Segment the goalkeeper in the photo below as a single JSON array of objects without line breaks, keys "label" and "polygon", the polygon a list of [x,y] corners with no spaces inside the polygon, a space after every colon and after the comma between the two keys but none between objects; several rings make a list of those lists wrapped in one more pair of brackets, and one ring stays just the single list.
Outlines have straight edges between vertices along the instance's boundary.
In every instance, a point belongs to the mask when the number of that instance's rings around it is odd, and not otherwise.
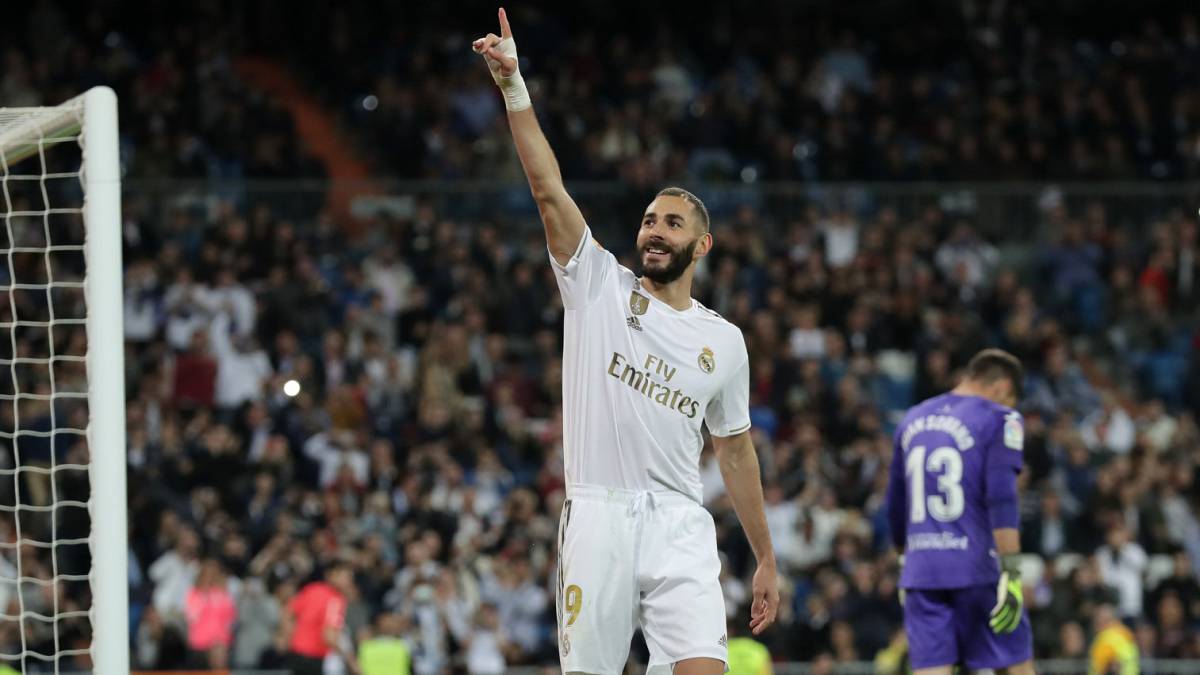
[{"label": "goalkeeper", "polygon": [[1017,477],[1022,467],[1024,436],[1022,416],[1013,409],[1020,397],[1024,374],[1019,360],[1002,350],[990,349],[978,353],[968,364],[964,378],[954,390],[923,402],[909,410],[896,431],[888,491],[888,512],[894,545],[902,552],[901,594],[905,627],[914,674],[949,675],[957,663],[971,670],[992,669],[1000,673],[1032,674],[1032,631],[1024,610],[1019,561]]}]

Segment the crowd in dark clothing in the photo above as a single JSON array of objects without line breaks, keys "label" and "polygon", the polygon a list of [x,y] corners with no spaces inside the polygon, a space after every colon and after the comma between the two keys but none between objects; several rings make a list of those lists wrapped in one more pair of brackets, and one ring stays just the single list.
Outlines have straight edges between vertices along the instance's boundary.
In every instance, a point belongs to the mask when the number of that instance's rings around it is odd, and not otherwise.
[{"label": "crowd in dark clothing", "polygon": [[[538,1],[511,8],[522,61],[543,124],[570,179],[675,182],[687,180],[777,181],[1150,180],[1196,178],[1200,170],[1200,25],[1188,3],[1118,4],[1103,12],[1087,3],[994,0],[936,3],[925,9],[917,26],[904,3],[877,2],[869,11],[840,10],[816,3],[764,2],[746,14],[727,6],[690,6],[683,14],[667,6],[639,6],[634,22],[607,3],[588,0],[566,14]],[[468,40],[496,29],[494,8],[482,5],[453,13],[440,5],[355,0],[341,3],[235,2],[216,0],[171,9],[152,2],[92,3],[79,14],[48,0],[17,8],[17,19],[0,26],[5,46],[0,98],[6,105],[53,104],[98,83],[112,84],[121,96],[125,161],[131,177],[319,177],[322,173],[279,105],[238,79],[236,64],[244,56],[266,56],[294,72],[340,121],[344,137],[385,176],[438,179],[519,178],[499,96]],[[320,49],[311,49],[313,26],[321,26]]]},{"label": "crowd in dark clothing", "polygon": [[[552,9],[526,5],[510,9],[522,65],[542,122],[568,176],[575,180],[734,180],[906,181],[1179,179],[1200,176],[1200,29],[1193,8],[1181,3],[1139,7],[1119,3],[1110,13],[1085,3],[998,1],[934,3],[924,7],[916,24],[905,3],[873,3],[871,10],[839,12],[822,3],[759,2],[751,13],[726,5],[676,12],[668,7],[639,7],[632,17],[584,5],[570,20]],[[313,83],[343,114],[348,129],[358,130],[386,173],[411,177],[459,179],[515,175],[501,101],[477,57],[464,47],[469,39],[496,30],[493,8],[452,15],[399,9],[393,21],[362,23],[354,18],[374,2],[358,2],[328,8],[334,52],[296,56]]]},{"label": "crowd in dark clothing", "polygon": [[[409,219],[378,221],[355,238],[276,220],[265,206],[182,228],[203,237],[167,237],[128,254],[126,313],[133,551],[141,616],[139,644],[163,663],[147,621],[187,626],[180,602],[202,560],[214,560],[238,589],[238,615],[254,616],[254,648],[233,640],[244,664],[270,664],[277,636],[263,627],[298,584],[336,560],[354,564],[360,595],[350,600],[349,635],[360,636],[381,613],[405,619],[419,672],[435,672],[466,652],[473,608],[494,605],[509,638],[502,653],[509,663],[555,663],[553,576],[556,514],[563,498],[560,391],[562,310],[540,235],[526,223],[456,223],[422,204]],[[752,214],[756,227],[716,223],[719,244],[698,275],[697,298],[743,328],[752,359],[752,431],[764,466],[768,518],[785,581],[782,619],[765,639],[778,659],[870,659],[894,637],[901,617],[883,503],[893,424],[906,406],[953,386],[957,369],[981,346],[999,345],[1020,356],[1028,368],[1022,514],[1029,603],[1042,656],[1079,656],[1059,634],[1064,623],[1090,631],[1090,606],[1109,602],[1135,627],[1145,655],[1197,658],[1197,474],[1200,440],[1194,417],[1200,369],[1193,346],[1195,221],[1176,212],[1131,233],[1110,226],[1098,206],[1079,214],[1047,209],[1038,227],[1057,234],[1051,246],[981,239],[966,222],[929,225],[929,213],[843,212],[778,227],[767,213]],[[743,620],[752,561],[709,451],[702,458],[706,505],[716,514],[730,620]],[[155,577],[165,558],[177,580]],[[152,229],[152,219],[134,216],[130,227]]]},{"label": "crowd in dark clothing", "polygon": [[[133,659],[137,668],[284,666],[287,606],[300,587],[340,562],[354,569],[345,620],[346,653],[384,633],[406,639],[416,673],[494,672],[496,663],[557,666],[554,578],[556,524],[564,486],[561,442],[562,308],[535,215],[461,219],[442,204],[414,194],[411,211],[344,231],[329,213],[211,195],[202,210],[144,200],[134,187],[125,201],[125,316]],[[1027,366],[1025,469],[1021,479],[1026,593],[1039,657],[1082,657],[1094,607],[1109,603],[1133,628],[1146,656],[1200,658],[1200,475],[1197,223],[1179,204],[1114,216],[1106,204],[1031,203],[1011,232],[985,233],[961,213],[882,202],[822,204],[785,217],[765,205],[713,211],[716,247],[697,275],[696,297],[743,329],[752,361],[752,430],[764,469],[767,515],[783,576],[780,622],[763,637],[777,660],[869,661],[897,637],[901,616],[883,501],[893,426],[906,406],[953,387],[958,369],[984,345],[1002,346]],[[513,8],[526,78],[567,177],[660,186],[665,181],[1064,179],[1196,177],[1200,120],[1195,19],[1145,14],[1111,29],[1083,21],[1037,26],[1040,2],[980,3],[930,13],[930,29],[869,33],[854,24],[805,26],[798,49],[777,48],[789,9],[768,3],[753,21],[721,9],[705,20],[729,25],[701,44],[681,22],[656,21],[643,33],[606,30],[618,19],[598,14],[592,28],[555,23],[552,12]],[[0,105],[51,104],[104,81],[121,95],[123,159],[130,182],[163,176],[220,179],[321,176],[278,104],[244,87],[231,64],[239,54],[263,52],[291,60],[383,175],[440,179],[520,179],[498,98],[467,37],[491,29],[492,13],[450,18],[433,9],[403,8],[424,22],[357,19],[366,2],[271,14],[272,3],[200,3],[171,16],[152,2],[127,34],[111,25],[113,6],[97,2],[78,16],[46,0],[33,3],[4,57]],[[752,559],[708,449],[702,457],[706,505],[715,513],[730,625],[745,624]],[[312,61],[264,38],[286,31],[294,15],[323,25],[331,46]],[[591,223],[615,252],[628,251],[633,229],[616,219]],[[0,654],[20,652],[26,636],[0,620]],[[21,315],[46,312],[33,295],[15,294]],[[956,58],[922,57],[923,47],[955,50]],[[28,589],[21,600],[46,609],[51,601]],[[27,413],[49,424],[50,408]],[[14,525],[0,513],[6,541]]]}]

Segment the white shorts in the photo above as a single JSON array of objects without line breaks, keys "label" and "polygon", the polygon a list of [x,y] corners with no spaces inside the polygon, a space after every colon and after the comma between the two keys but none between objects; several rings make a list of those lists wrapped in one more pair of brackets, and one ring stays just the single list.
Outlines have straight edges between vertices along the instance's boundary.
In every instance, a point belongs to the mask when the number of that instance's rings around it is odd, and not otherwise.
[{"label": "white shorts", "polygon": [[707,510],[687,497],[673,492],[636,492],[589,485],[571,485],[564,505],[559,528],[560,553],[557,600],[560,660],[564,673],[618,674],[624,671],[635,627],[641,627],[650,652],[650,668],[669,666],[687,658],[708,657],[727,662],[726,619],[714,522]]}]

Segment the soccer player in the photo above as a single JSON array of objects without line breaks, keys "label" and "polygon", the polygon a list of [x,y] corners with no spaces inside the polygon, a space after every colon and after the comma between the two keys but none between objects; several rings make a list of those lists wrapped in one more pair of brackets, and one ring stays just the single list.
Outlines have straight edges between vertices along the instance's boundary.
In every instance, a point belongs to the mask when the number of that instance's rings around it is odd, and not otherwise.
[{"label": "soccer player", "polygon": [[575,202],[565,190],[556,159],[539,126],[518,66],[517,50],[504,9],[499,10],[501,35],[490,34],[473,42],[473,50],[483,56],[505,100],[511,132],[545,229],[550,257],[566,312],[563,363],[564,444],[567,497],[560,520],[558,609],[560,660],[565,673],[617,674],[624,670],[634,629],[640,625],[649,648],[651,672],[672,672],[676,675],[717,675],[725,669],[728,642],[713,518],[702,506],[698,459],[703,443],[702,424],[708,427],[728,492],[758,562],[752,583],[751,629],[759,634],[774,622],[778,603],[776,564],[764,515],[759,465],[749,434],[747,350],[740,330],[690,297],[695,265],[714,245],[706,209],[699,198],[680,188],[663,189],[644,210],[637,234],[640,276],[624,267],[596,241]]},{"label": "soccer player", "polygon": [[896,431],[888,492],[888,512],[894,544],[902,554],[901,591],[905,626],[914,674],[949,675],[957,663],[971,670],[990,669],[1019,675],[1033,673],[1031,628],[1024,609],[1019,567],[1017,476],[1021,469],[1024,434],[1021,415],[1012,409],[1021,397],[1023,370],[1019,360],[1002,350],[987,349],[974,356],[961,383],[951,392],[926,400],[908,411]]}]

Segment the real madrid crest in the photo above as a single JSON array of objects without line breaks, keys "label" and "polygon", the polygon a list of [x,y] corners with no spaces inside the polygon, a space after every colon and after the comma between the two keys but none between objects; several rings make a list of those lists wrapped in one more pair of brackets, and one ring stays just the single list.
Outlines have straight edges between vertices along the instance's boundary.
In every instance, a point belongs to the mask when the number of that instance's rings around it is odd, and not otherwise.
[{"label": "real madrid crest", "polygon": [[698,357],[698,363],[701,369],[707,374],[711,374],[715,368],[715,357],[713,351],[708,347],[704,347]]},{"label": "real madrid crest", "polygon": [[631,311],[635,315],[641,315],[645,314],[649,306],[649,299],[635,290],[631,292],[630,300],[629,302]]}]

